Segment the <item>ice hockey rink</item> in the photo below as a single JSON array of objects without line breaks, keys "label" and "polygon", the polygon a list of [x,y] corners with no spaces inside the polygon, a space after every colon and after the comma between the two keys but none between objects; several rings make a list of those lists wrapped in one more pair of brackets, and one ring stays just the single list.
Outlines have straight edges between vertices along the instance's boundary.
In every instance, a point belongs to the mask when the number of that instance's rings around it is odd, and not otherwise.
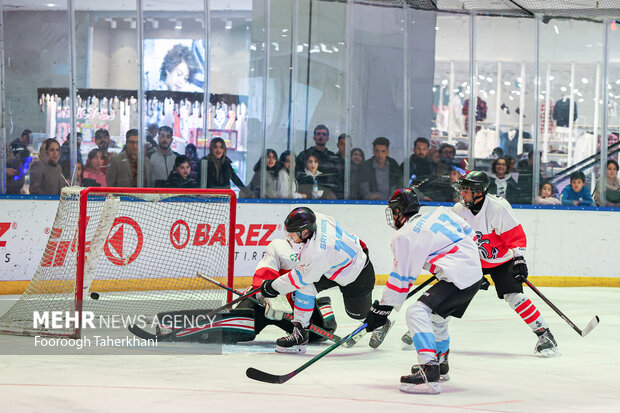
[{"label": "ice hockey rink", "polygon": [[[616,350],[620,335],[620,288],[542,288],[543,292],[579,327],[583,329],[596,313],[602,322],[584,339],[530,291],[526,291],[548,321],[558,343],[562,356],[545,359],[532,355],[536,337],[503,300],[498,300],[492,288],[477,294],[464,319],[451,321],[450,381],[441,384],[442,394],[420,395],[401,393],[398,389],[400,376],[407,373],[416,360],[415,351],[402,351],[400,338],[405,330],[404,311],[391,314],[396,324],[378,351],[368,347],[368,336],[351,349],[339,348],[284,384],[269,384],[253,381],[244,375],[249,366],[275,374],[288,373],[328,347],[331,343],[309,346],[306,355],[273,354],[273,341],[282,335],[276,327],[268,327],[253,343],[225,346],[223,355],[154,355],[147,349],[140,355],[73,356],[2,356],[0,383],[1,412],[128,412],[133,411],[166,412],[174,411],[239,412],[272,410],[298,412],[355,411],[496,412],[620,412],[620,355]],[[360,324],[345,317],[339,290],[330,290],[339,327],[337,334],[344,336]],[[3,354],[33,338],[0,335],[0,348]],[[163,349],[178,350],[196,344],[160,343]],[[379,297],[383,287],[376,287],[375,296]]]}]

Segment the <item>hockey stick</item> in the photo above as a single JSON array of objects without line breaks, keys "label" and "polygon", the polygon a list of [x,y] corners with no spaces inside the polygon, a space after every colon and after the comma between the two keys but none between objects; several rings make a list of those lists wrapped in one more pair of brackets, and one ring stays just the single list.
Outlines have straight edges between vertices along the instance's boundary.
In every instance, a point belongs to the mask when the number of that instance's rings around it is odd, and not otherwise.
[{"label": "hockey stick", "polygon": [[363,330],[368,326],[364,323],[351,333],[316,356],[298,368],[287,374],[283,375],[273,375],[251,367],[246,370],[246,375],[251,379],[267,383],[281,384],[287,381],[323,357],[343,344],[356,334]]},{"label": "hockey stick", "polygon": [[526,279],[523,281],[547,304],[566,322],[579,334],[584,337],[588,334],[598,325],[599,321],[599,317],[595,315],[594,317],[582,331],[548,299],[528,280]]},{"label": "hockey stick", "polygon": [[[309,324],[311,325],[307,328],[311,331],[331,341],[336,342],[340,341],[341,337],[331,333],[313,324]],[[223,284],[218,281],[203,274],[197,271],[197,276],[222,288],[235,294],[240,295],[244,295],[241,292]],[[264,308],[264,304],[252,297],[247,298],[253,302]],[[286,313],[283,317],[289,320],[293,320],[293,314]]]},{"label": "hockey stick", "polygon": [[[354,346],[358,342],[366,335],[367,331],[364,330],[355,335],[344,345],[346,348],[350,348]],[[409,292],[406,298],[407,299],[411,297],[429,284],[436,279],[436,275],[434,275],[413,290]]]},{"label": "hockey stick", "polygon": [[[128,327],[129,331],[141,338],[146,339],[161,341],[165,341],[177,333],[187,328],[185,327],[180,327],[173,330],[169,333],[161,335],[157,335],[150,333],[146,331],[134,324]],[[260,287],[250,291],[246,294],[222,306],[211,311],[203,317],[207,319],[218,314],[222,311],[231,307],[235,304],[241,301],[254,295],[260,291]]]}]

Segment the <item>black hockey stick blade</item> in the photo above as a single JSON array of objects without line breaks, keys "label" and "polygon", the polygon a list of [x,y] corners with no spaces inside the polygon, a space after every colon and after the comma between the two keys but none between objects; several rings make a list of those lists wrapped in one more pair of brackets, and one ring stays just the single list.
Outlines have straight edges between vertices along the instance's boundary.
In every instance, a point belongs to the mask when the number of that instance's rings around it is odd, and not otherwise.
[{"label": "black hockey stick blade", "polygon": [[297,371],[292,372],[288,374],[279,376],[264,372],[260,370],[251,367],[246,370],[246,376],[254,380],[263,382],[268,383],[277,384],[281,384],[287,381],[295,375]]},{"label": "black hockey stick blade", "polygon": [[600,320],[598,316],[595,316],[582,331],[581,335],[584,337],[592,331],[598,324]]},{"label": "black hockey stick blade", "polygon": [[128,328],[130,332],[137,336],[138,337],[147,340],[151,340],[162,341],[162,337],[158,337],[158,336],[150,333],[142,329],[136,325],[135,324],[131,324]]}]

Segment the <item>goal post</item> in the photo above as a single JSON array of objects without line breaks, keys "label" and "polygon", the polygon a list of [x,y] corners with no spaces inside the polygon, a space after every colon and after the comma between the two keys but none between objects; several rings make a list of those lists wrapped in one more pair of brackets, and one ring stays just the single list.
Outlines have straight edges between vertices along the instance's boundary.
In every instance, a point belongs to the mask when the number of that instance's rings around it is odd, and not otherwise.
[{"label": "goal post", "polygon": [[153,316],[162,311],[214,308],[232,299],[232,293],[214,287],[195,276],[198,270],[209,275],[234,288],[234,261],[236,206],[236,196],[232,190],[157,188],[68,187],[63,189],[55,220],[38,267],[26,290],[10,309],[0,317],[0,332],[12,334],[81,337],[80,325],[61,329],[37,326],[34,319],[35,312],[68,311],[81,318],[82,311],[91,311],[96,314],[137,315]]}]

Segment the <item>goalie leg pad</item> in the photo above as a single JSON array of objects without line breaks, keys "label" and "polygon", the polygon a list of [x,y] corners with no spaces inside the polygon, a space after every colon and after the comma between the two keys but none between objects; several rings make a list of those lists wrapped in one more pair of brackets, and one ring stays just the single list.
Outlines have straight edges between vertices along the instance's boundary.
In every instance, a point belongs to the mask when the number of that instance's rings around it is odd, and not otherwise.
[{"label": "goalie leg pad", "polygon": [[[331,306],[331,297],[319,297],[321,298],[316,298],[315,303],[314,311],[311,318],[311,323],[326,330],[331,333],[336,332],[337,325],[333,310]],[[324,341],[327,339],[311,331],[309,340],[314,343]]]},{"label": "goalie leg pad", "polygon": [[254,311],[250,309],[236,309],[229,312],[208,318],[206,316],[211,310],[206,309],[202,310],[189,310],[165,312],[157,314],[156,335],[168,334],[178,329],[168,341],[173,342],[196,342],[208,344],[216,344],[223,343],[227,344],[253,340],[256,336],[254,328]]}]

